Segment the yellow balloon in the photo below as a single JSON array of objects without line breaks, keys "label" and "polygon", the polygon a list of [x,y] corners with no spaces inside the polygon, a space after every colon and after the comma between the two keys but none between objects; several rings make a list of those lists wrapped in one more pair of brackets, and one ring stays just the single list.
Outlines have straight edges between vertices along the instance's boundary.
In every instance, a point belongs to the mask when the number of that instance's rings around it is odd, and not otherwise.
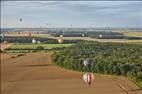
[{"label": "yellow balloon", "polygon": [[59,43],[63,43],[63,35],[60,35],[60,38],[58,40]]},{"label": "yellow balloon", "polygon": [[63,39],[58,39],[59,44],[60,43],[63,43]]}]

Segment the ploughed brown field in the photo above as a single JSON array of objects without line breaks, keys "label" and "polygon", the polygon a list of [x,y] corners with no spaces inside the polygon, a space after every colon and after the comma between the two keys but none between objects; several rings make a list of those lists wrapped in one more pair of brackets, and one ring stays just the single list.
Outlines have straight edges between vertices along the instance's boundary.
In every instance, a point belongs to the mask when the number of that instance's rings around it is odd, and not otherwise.
[{"label": "ploughed brown field", "polygon": [[64,69],[53,64],[51,58],[51,53],[39,52],[35,53],[32,53],[24,54],[24,56],[17,56],[17,53],[1,53],[1,94],[142,94],[142,90],[141,90],[131,81],[124,77],[107,76],[103,75],[95,75],[95,79],[93,83],[92,83],[90,87],[86,85],[82,79],[82,75],[85,73],[76,72],[69,70]]}]

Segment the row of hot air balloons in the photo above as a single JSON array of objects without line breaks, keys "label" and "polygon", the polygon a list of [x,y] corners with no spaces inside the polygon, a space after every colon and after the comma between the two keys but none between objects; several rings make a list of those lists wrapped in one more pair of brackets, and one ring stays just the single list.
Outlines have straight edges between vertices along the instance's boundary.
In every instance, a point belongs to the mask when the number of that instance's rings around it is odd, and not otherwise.
[{"label": "row of hot air balloons", "polygon": [[91,71],[93,67],[93,62],[91,60],[87,59],[83,61],[84,66],[88,68],[87,69],[88,72],[87,72],[83,75],[83,79],[85,83],[89,86],[90,86],[94,79],[94,75],[95,74],[91,73]]}]

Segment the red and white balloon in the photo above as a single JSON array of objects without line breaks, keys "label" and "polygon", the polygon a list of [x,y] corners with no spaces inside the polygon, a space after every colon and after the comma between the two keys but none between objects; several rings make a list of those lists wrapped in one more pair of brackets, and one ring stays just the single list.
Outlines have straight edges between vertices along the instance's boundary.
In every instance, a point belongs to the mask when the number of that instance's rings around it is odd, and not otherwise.
[{"label": "red and white balloon", "polygon": [[94,75],[91,73],[86,73],[83,75],[83,79],[86,84],[90,86],[94,79]]}]

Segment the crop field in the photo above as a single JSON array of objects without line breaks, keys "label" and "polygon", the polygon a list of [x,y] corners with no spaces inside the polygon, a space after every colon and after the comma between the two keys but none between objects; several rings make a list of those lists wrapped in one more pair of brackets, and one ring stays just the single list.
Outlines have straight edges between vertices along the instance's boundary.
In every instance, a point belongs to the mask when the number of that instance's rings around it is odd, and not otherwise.
[{"label": "crop field", "polygon": [[38,52],[34,53],[26,53],[25,55],[18,57],[14,58],[10,58],[19,54],[14,53],[1,53],[1,62],[2,60],[1,67],[1,94],[142,94],[142,90],[138,87],[131,81],[128,79],[124,77],[120,77],[101,75],[95,74],[95,78],[93,82],[89,88],[84,82],[82,78],[83,72],[77,72],[65,69],[58,66],[53,63],[51,56],[52,53]]},{"label": "crop field", "polygon": [[[34,37],[41,37],[39,38],[43,37],[44,38],[51,37],[51,35],[47,34],[30,34]],[[14,32],[13,33],[7,34],[4,35],[7,36],[12,36],[10,37],[15,36],[29,36],[28,32],[27,34],[18,34]]]},{"label": "crop field", "polygon": [[27,0],[25,3],[24,0],[1,0],[1,15],[0,46],[0,87],[1,89],[0,94],[142,94],[142,14],[142,0],[111,0],[69,0],[69,2],[65,0],[52,0]]},{"label": "crop field", "polygon": [[9,43],[8,44],[0,43],[0,50],[5,50],[3,49],[9,48],[13,45]]},{"label": "crop field", "polygon": [[[141,78],[141,73],[139,70],[141,62],[141,45],[134,45],[137,44],[141,44],[142,42],[139,40],[133,41],[135,40],[105,39],[96,39],[85,37],[66,37],[63,39],[76,40],[85,40],[78,43],[58,44],[49,44],[43,43],[39,44],[25,43],[13,43],[9,45],[9,43],[3,45],[3,49],[14,51],[15,53],[1,53],[1,94],[142,94],[142,89],[140,88],[142,84]],[[80,71],[81,68],[78,67],[78,63],[87,57],[92,58],[97,64],[93,70],[95,78],[90,87],[85,84],[82,78],[85,71]],[[126,77],[120,75],[124,74],[125,75],[135,75],[138,79],[136,83],[132,81]],[[27,50],[39,50],[38,52],[32,53],[27,52],[25,53],[20,53],[15,51],[29,51]],[[125,71],[125,68],[129,68],[128,67],[135,71]],[[55,48],[62,48],[59,51],[51,50]],[[58,37],[51,37],[54,39],[58,39]],[[110,44],[114,42],[116,43],[114,45]],[[92,41],[89,44],[88,41]],[[99,42],[93,42],[97,40]],[[107,41],[109,44],[107,46]],[[138,72],[138,74],[134,73]]]},{"label": "crop field", "polygon": [[122,33],[126,36],[138,37],[142,37],[142,32],[124,32]]},{"label": "crop field", "polygon": [[33,50],[38,48],[39,47],[43,47],[43,49],[47,50],[48,49],[59,48],[72,46],[74,44],[36,44],[26,43],[28,44],[24,43],[26,44],[22,43],[24,44],[16,43],[18,44],[14,44],[9,48],[7,49],[14,50],[32,50],[33,48]]}]

